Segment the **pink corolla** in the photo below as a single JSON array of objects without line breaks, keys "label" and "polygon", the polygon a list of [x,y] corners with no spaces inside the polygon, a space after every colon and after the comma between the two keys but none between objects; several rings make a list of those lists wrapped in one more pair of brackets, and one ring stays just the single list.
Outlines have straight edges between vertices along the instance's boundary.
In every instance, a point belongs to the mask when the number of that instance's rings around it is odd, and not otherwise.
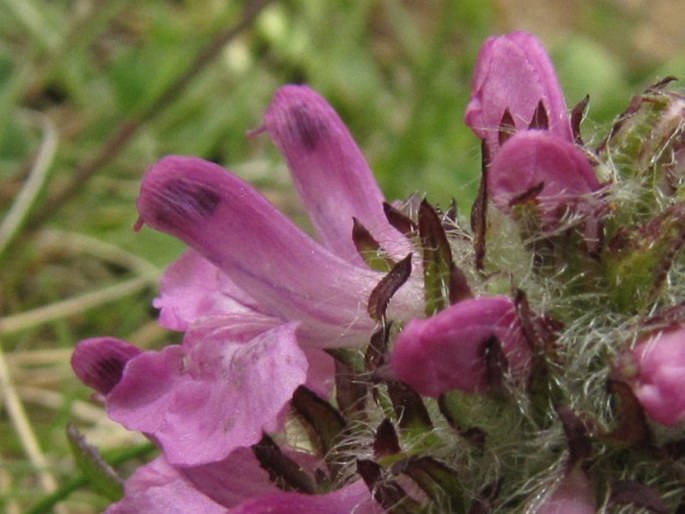
[{"label": "pink corolla", "polygon": [[[298,336],[305,345],[320,347],[354,346],[366,343],[374,324],[365,311],[368,297],[383,275],[368,268],[358,254],[352,238],[353,218],[357,219],[392,257],[405,257],[411,250],[408,240],[390,225],[383,210],[383,197],[362,155],[345,126],[333,109],[317,93],[305,86],[286,86],[278,91],[266,114],[263,128],[285,155],[298,190],[319,236],[317,242],[296,226],[248,184],[215,164],[196,158],[175,156],[164,158],[149,169],[144,178],[138,203],[142,223],[180,238],[195,250],[170,268],[162,283],[162,294],[155,304],[161,308],[161,321],[171,329],[182,329],[199,316],[236,313],[299,322]],[[421,292],[416,280],[411,280],[397,292],[389,308],[395,316],[404,319],[420,311]]]},{"label": "pink corolla", "polygon": [[411,320],[397,338],[391,357],[391,367],[397,377],[421,394],[434,397],[455,389],[467,392],[484,392],[489,388],[491,380],[489,358],[496,358],[494,353],[488,357],[488,353],[501,351],[506,361],[508,372],[517,381],[526,378],[530,370],[532,353],[525,338],[512,301],[503,295],[465,300],[450,306],[431,318]]},{"label": "pink corolla", "polygon": [[561,88],[550,59],[541,44],[532,35],[522,32],[487,39],[479,55],[473,81],[472,95],[465,116],[466,122],[484,143],[488,158],[486,179],[488,195],[499,209],[509,213],[516,204],[532,201],[537,202],[544,222],[548,226],[572,209],[575,213],[578,204],[590,203],[591,195],[601,187],[591,163],[583,150],[575,144],[571,122]]},{"label": "pink corolla", "polygon": [[501,210],[508,213],[518,204],[531,200],[536,201],[543,221],[547,224],[552,224],[569,211],[588,214],[597,209],[597,200],[591,195],[601,187],[595,173],[586,155],[572,143],[538,130],[518,132],[504,144],[491,163],[487,176],[487,189],[495,205]]},{"label": "pink corolla", "polygon": [[[210,295],[229,295],[241,305],[240,314],[241,319],[248,315],[242,307],[248,307],[259,316],[268,316],[280,321],[299,321],[298,335],[303,344],[320,347],[356,346],[367,342],[375,322],[366,314],[366,304],[371,292],[382,278],[383,274],[342,258],[319,244],[287,218],[247,183],[217,165],[196,157],[166,157],[151,167],[144,177],[138,202],[141,221],[156,229],[180,238],[225,276],[214,279],[220,291],[208,290]],[[408,282],[397,294],[390,306],[402,318],[417,310],[420,291]],[[174,297],[170,302],[177,312],[203,313],[187,303],[201,301],[205,296],[203,290],[196,296]],[[168,302],[163,300],[158,304],[165,308]],[[229,305],[228,315],[234,312]]]},{"label": "pink corolla", "polygon": [[263,130],[267,132],[287,160],[296,188],[323,245],[337,255],[353,263],[363,264],[351,237],[353,226],[353,217],[357,219],[392,257],[400,260],[411,251],[410,243],[388,223],[383,206],[384,198],[367,162],[345,125],[329,104],[319,95],[306,86],[285,86],[275,93],[274,99],[265,116]]},{"label": "pink corolla", "polygon": [[620,372],[631,385],[638,400],[652,419],[667,426],[676,426],[685,420],[685,328],[680,327],[653,335],[638,343],[628,355],[624,356]]},{"label": "pink corolla", "polygon": [[[182,345],[171,345],[162,350],[136,353],[117,349],[131,347],[126,342],[104,338],[89,339],[79,343],[72,358],[72,365],[78,377],[104,395],[108,416],[129,429],[145,433],[161,446],[167,459],[173,464],[187,466],[222,460],[236,449],[257,443],[265,432],[272,432],[281,428],[282,414],[297,387],[306,382],[308,362],[295,337],[295,325],[287,324],[258,334],[247,341],[237,341],[220,327],[198,327],[189,332]],[[98,382],[90,377],[98,374],[107,376]]]},{"label": "pink corolla", "polygon": [[563,476],[554,489],[543,501],[541,505],[533,511],[536,514],[595,514],[597,510],[594,487],[587,475],[580,466],[574,466]]},{"label": "pink corolla", "polygon": [[174,467],[162,456],[140,468],[125,482],[125,498],[107,508],[106,514],[166,513],[241,514],[287,513],[317,514],[323,512],[334,514],[347,514],[353,512],[361,514],[379,514],[383,511],[372,498],[368,489],[361,479],[329,492],[314,494],[281,491],[275,486],[250,449],[240,448],[221,461],[192,467]]}]

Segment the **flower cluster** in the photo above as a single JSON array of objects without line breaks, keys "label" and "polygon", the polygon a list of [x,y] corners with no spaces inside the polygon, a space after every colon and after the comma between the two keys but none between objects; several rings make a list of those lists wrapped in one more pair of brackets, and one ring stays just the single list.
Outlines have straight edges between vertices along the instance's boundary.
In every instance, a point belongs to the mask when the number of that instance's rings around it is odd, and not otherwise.
[{"label": "flower cluster", "polygon": [[267,134],[285,157],[316,237],[299,229],[247,183],[217,165],[194,157],[168,156],[151,166],[144,177],[138,202],[139,223],[181,239],[190,247],[165,273],[156,303],[163,327],[184,333],[182,343],[144,352],[121,339],[95,338],[78,343],[72,361],[76,375],[99,394],[111,419],[147,436],[162,452],[127,479],[124,494],[107,512],[307,513],[454,512],[592,513],[600,509],[641,509],[658,513],[685,509],[685,373],[685,261],[679,253],[685,242],[684,168],[685,100],[662,80],[632,100],[601,141],[586,145],[580,135],[587,99],[569,111],[549,57],[533,35],[517,32],[488,39],[479,54],[465,120],[483,144],[482,184],[468,224],[454,208],[442,209],[424,200],[386,203],[359,148],[335,111],[310,87],[290,85],[278,90],[258,132]]}]

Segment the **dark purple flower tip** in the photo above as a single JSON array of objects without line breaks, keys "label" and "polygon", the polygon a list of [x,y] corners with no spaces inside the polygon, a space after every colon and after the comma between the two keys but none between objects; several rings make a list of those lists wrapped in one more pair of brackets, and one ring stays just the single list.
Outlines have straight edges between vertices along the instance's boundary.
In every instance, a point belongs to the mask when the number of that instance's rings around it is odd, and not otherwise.
[{"label": "dark purple flower tip", "polygon": [[143,352],[129,343],[115,338],[100,337],[83,340],[76,347],[72,356],[71,363],[74,372],[84,384],[94,389],[103,395],[107,395],[120,381],[126,364],[129,360]]}]

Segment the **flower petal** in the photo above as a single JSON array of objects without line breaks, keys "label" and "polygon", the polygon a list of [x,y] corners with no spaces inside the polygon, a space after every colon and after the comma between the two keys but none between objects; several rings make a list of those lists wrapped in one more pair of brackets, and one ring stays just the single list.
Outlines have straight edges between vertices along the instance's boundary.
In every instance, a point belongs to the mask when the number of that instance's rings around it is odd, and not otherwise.
[{"label": "flower petal", "polygon": [[335,111],[317,92],[306,86],[289,85],[278,90],[265,116],[265,129],[286,158],[298,191],[315,227],[325,246],[333,252],[351,262],[361,265],[362,261],[352,240],[353,217],[357,218],[361,223],[391,256],[401,258],[410,252],[408,241],[389,224],[383,210],[384,198],[363,155],[343,122]]},{"label": "flower petal", "polygon": [[191,466],[221,460],[236,448],[248,446],[259,441],[263,432],[276,431],[281,423],[280,415],[296,388],[306,381],[307,361],[295,338],[295,324],[289,324],[263,333],[245,344],[227,340],[221,331],[189,335],[182,346],[170,346],[159,352],[147,352],[130,361],[120,382],[107,396],[107,410],[111,418],[129,428],[149,434],[162,446],[169,461],[174,465]]},{"label": "flower petal", "polygon": [[491,163],[487,177],[487,184],[489,196],[499,209],[510,213],[512,201],[540,185],[543,187],[537,197],[545,221],[550,222],[556,221],[562,212],[575,204],[585,204],[586,209],[592,205],[590,195],[601,187],[594,170],[587,157],[577,146],[545,131],[537,130],[530,130],[515,134],[504,144]]},{"label": "flower petal", "polygon": [[226,277],[218,268],[192,249],[186,251],[183,255],[168,267],[162,278],[160,288],[160,296],[153,301],[153,305],[161,310],[159,321],[162,326],[172,330],[185,331],[191,323],[200,318],[213,315],[233,313],[251,316],[258,311],[259,307],[251,297]]},{"label": "flower petal", "polygon": [[200,492],[161,456],[153,461],[138,468],[132,476],[126,481],[125,496],[122,500],[112,505],[106,510],[106,514],[137,514],[141,513],[156,514],[185,514],[189,512],[203,514],[226,514],[228,510]]},{"label": "flower petal", "polygon": [[[215,265],[269,313],[274,313],[283,319],[301,321],[300,337],[307,343],[322,346],[356,345],[367,341],[373,325],[365,310],[369,294],[382,277],[380,273],[354,266],[323,249],[245,182],[212,163],[191,157],[166,157],[151,167],[144,178],[138,203],[141,219],[152,227],[182,239]],[[411,310],[414,300],[420,293],[405,286],[396,296],[396,303]]]},{"label": "flower petal", "polygon": [[201,492],[221,505],[227,507],[233,507],[258,496],[276,493],[280,490],[270,480],[268,472],[261,465],[255,456],[251,448],[238,448],[222,461],[202,465],[188,468],[179,468],[180,473]]},{"label": "flower petal", "polygon": [[571,125],[562,91],[552,63],[544,48],[534,36],[524,32],[513,32],[504,36],[489,38],[484,44],[479,54],[472,84],[472,95],[466,111],[465,120],[467,124],[481,139],[485,140],[490,150],[490,155],[494,156],[499,148],[499,129],[506,110],[510,113],[516,129],[524,129],[528,127],[541,101],[546,109],[550,132],[567,141],[572,141]]},{"label": "flower petal", "polygon": [[399,379],[412,387],[420,394],[436,397],[450,390],[457,389],[467,392],[481,392],[488,388],[487,366],[485,357],[486,343],[493,336],[497,338],[508,361],[510,370],[514,378],[526,378],[531,364],[531,355],[517,319],[513,302],[503,295],[465,300],[451,306],[431,318],[411,320],[397,338],[391,357],[391,366]]},{"label": "flower petal", "polygon": [[318,348],[305,348],[304,351],[309,364],[306,387],[314,392],[323,398],[328,398],[335,384],[335,360],[325,351]]},{"label": "flower petal", "polygon": [[104,395],[108,394],[120,381],[127,362],[143,352],[129,343],[118,339],[106,337],[99,337],[84,340],[77,344],[71,359],[71,364],[75,373],[84,384]]},{"label": "flower petal", "polygon": [[319,495],[312,495],[289,492],[277,493],[246,502],[242,505],[230,510],[230,514],[261,514],[265,513],[274,514],[319,514],[323,513],[330,514],[380,514],[385,511],[373,500],[367,487],[361,479],[332,492]]}]

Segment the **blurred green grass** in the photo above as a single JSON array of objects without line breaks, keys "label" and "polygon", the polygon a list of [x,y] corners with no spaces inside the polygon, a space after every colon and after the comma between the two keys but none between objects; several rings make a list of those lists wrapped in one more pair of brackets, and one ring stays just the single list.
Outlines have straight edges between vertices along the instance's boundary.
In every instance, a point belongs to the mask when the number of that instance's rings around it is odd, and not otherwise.
[{"label": "blurred green grass", "polygon": [[[479,46],[488,35],[519,28],[537,32],[551,51],[571,106],[589,93],[592,100],[584,131],[602,133],[632,95],[663,75],[685,75],[684,39],[671,29],[682,10],[676,0],[571,2],[455,0],[397,1],[390,0],[274,1],[171,97],[166,93],[220,33],[235,25],[252,3],[203,0],[133,2],[126,0],[0,0],[0,214],[6,219],[36,163],[39,150],[47,150],[52,132],[58,139],[46,165],[47,182],[17,233],[0,256],[0,338],[11,381],[2,386],[0,416],[0,511],[23,512],[51,487],[28,457],[7,401],[10,386],[21,400],[45,460],[42,465],[58,487],[76,474],[64,435],[65,424],[72,419],[97,443],[109,449],[131,443],[129,436],[109,424],[69,371],[69,351],[80,338],[109,333],[148,347],[179,339],[156,328],[150,302],[155,295],[156,274],[182,250],[181,244],[150,231],[132,232],[138,183],[147,166],[167,153],[198,155],[226,165],[257,185],[271,200],[296,219],[303,219],[280,156],[265,138],[247,139],[247,130],[257,127],[275,89],[287,82],[307,82],[331,101],[357,138],[389,199],[400,198],[418,190],[443,206],[455,197],[466,216],[478,182],[480,147],[461,121],[469,92],[470,76]],[[83,488],[61,503],[62,512],[97,512],[107,502]],[[54,200],[82,166],[99,153],[105,157],[88,180],[80,180],[64,203]],[[127,127],[136,127],[133,135],[116,151],[102,151],[109,139]],[[658,7],[670,16],[653,15]]]}]

